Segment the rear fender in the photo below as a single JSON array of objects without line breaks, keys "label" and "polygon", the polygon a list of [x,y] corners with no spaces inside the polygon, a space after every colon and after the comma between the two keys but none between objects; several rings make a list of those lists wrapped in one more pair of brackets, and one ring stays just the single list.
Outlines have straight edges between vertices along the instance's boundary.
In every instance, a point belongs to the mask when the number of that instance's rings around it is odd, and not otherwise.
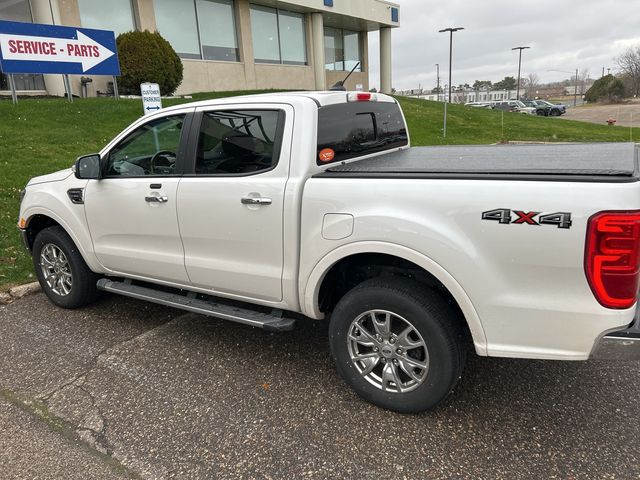
[{"label": "rear fender", "polygon": [[476,352],[480,355],[487,356],[485,333],[476,310],[467,294],[459,283],[440,265],[428,257],[412,249],[391,243],[370,241],[372,242],[357,242],[341,246],[330,252],[317,263],[306,281],[300,284],[300,297],[302,301],[303,313],[311,318],[320,319],[324,316],[319,307],[319,298],[320,288],[325,277],[333,265],[343,259],[352,255],[366,253],[379,253],[398,257],[418,265],[437,279],[447,288],[458,304],[463,314],[471,332]]}]

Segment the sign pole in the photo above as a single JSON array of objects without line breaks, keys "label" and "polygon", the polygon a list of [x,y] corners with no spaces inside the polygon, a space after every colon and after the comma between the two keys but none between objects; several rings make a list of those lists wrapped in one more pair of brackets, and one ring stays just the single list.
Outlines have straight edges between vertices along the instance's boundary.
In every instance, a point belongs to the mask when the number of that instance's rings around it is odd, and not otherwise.
[{"label": "sign pole", "polygon": [[63,82],[65,86],[65,90],[67,94],[68,100],[68,101],[72,103],[73,102],[73,98],[70,80],[68,74],[64,74],[63,77]]},{"label": "sign pole", "polygon": [[120,99],[117,82],[117,77],[115,76],[113,76],[113,85],[115,101]]},{"label": "sign pole", "polygon": [[11,92],[13,105],[18,103],[18,101],[13,74],[9,73],[8,76]]}]

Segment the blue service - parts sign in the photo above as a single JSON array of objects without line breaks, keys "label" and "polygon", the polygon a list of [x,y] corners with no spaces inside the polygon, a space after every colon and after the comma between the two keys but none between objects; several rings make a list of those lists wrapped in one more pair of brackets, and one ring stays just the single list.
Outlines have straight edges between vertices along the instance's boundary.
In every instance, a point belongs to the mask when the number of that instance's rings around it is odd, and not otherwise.
[{"label": "blue service - parts sign", "polygon": [[120,75],[120,70],[114,32],[110,31],[51,25],[4,21],[0,20],[0,70],[4,73],[65,74],[80,74],[116,76]]}]

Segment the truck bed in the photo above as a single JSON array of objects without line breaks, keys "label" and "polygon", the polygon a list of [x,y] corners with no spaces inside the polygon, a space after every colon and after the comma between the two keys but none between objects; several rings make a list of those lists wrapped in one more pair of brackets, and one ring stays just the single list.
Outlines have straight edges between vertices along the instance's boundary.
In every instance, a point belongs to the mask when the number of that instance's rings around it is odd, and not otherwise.
[{"label": "truck bed", "polygon": [[640,148],[632,143],[592,143],[588,144],[548,144],[414,147],[402,150],[397,150],[377,156],[346,163],[336,164],[316,177],[399,178],[457,178],[480,179],[537,180],[553,181],[634,182],[640,180],[640,173],[638,165]]}]

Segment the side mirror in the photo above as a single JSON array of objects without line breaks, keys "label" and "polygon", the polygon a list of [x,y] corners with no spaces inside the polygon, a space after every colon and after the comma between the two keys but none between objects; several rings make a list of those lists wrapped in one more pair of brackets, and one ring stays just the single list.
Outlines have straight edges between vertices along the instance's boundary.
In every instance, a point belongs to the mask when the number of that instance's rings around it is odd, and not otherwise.
[{"label": "side mirror", "polygon": [[99,154],[91,154],[89,155],[81,156],[76,160],[75,167],[75,176],[79,179],[101,179],[101,173],[100,158]]}]

